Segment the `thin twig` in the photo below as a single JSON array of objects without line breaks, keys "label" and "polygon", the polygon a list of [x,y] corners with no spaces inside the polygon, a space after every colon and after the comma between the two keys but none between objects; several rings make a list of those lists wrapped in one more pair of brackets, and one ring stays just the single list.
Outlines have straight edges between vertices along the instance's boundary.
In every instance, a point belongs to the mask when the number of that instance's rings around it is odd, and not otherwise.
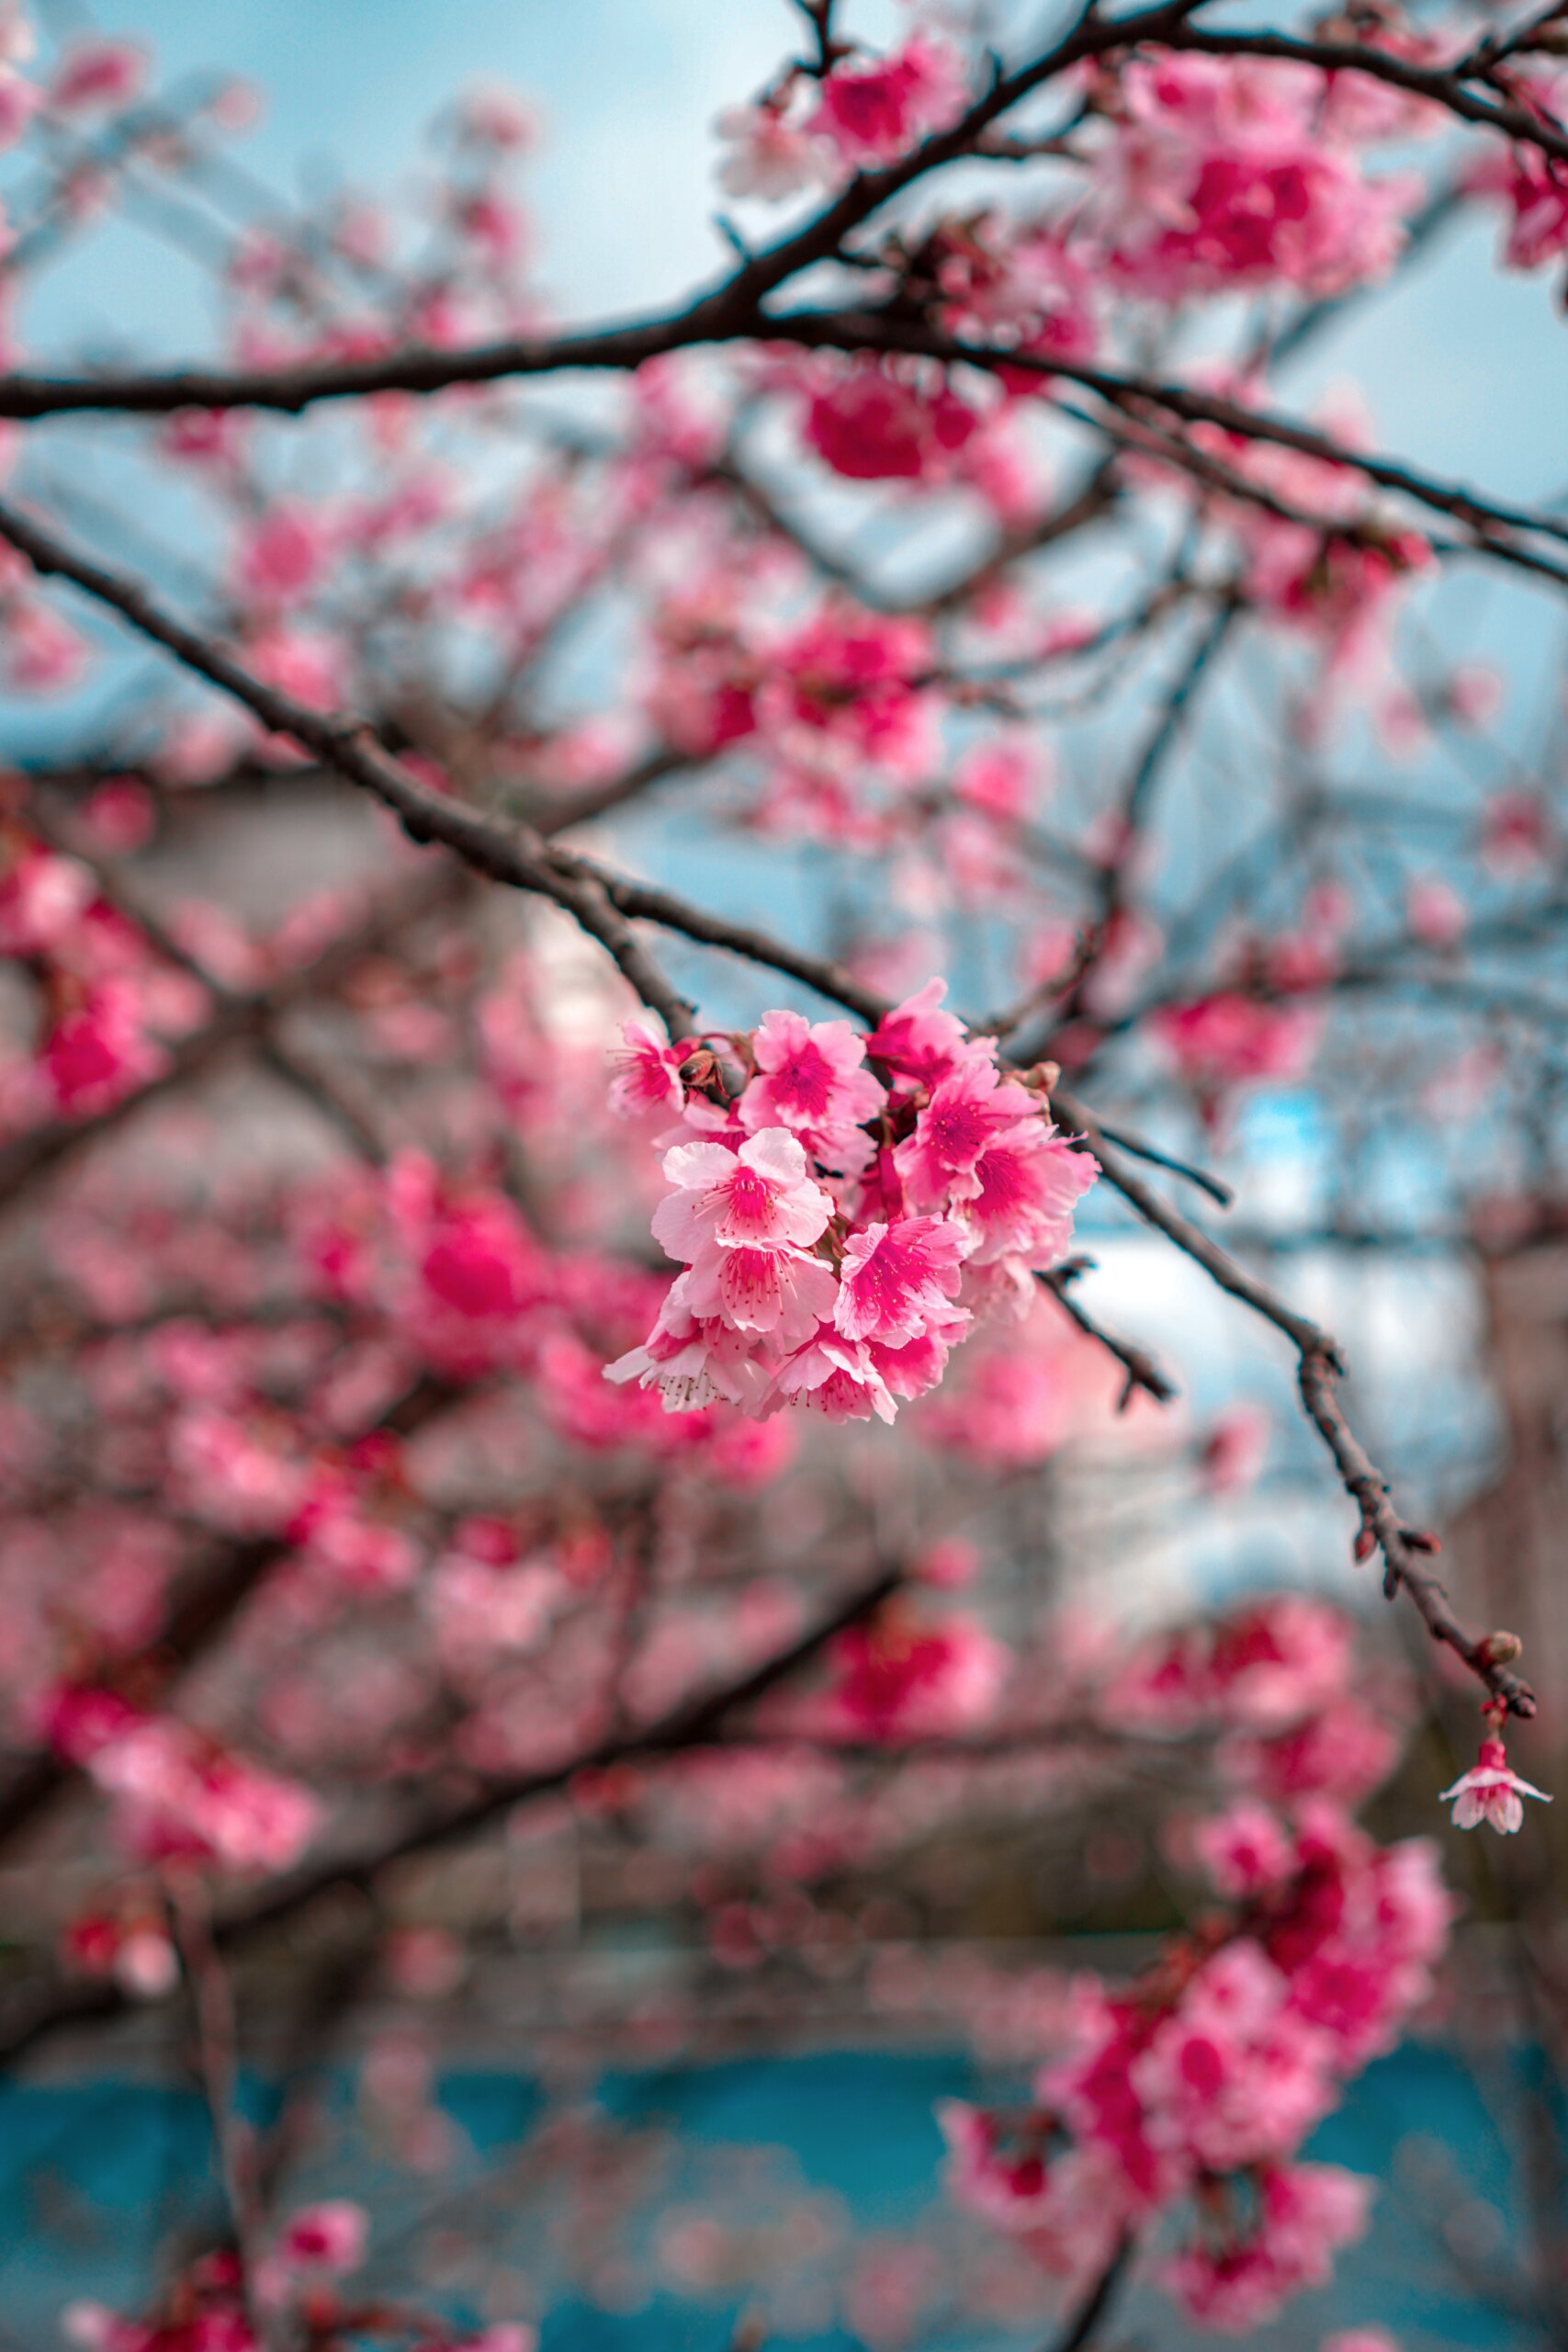
[{"label": "thin twig", "polygon": [[1081,2301],[1067,2317],[1061,2331],[1053,2339],[1045,2352],[1080,2352],[1088,2346],[1127,2272],[1136,2242],[1132,2232],[1124,2229],[1108,2263],[1089,2287]]},{"label": "thin twig", "polygon": [[1174,1384],[1146,1351],[1109,1332],[1090,1317],[1073,1292],[1072,1285],[1078,1275],[1091,1268],[1092,1261],[1077,1259],[1052,1270],[1037,1270],[1037,1280],[1050,1292],[1077,1328],[1105,1349],[1123,1368],[1125,1378],[1117,1411],[1124,1411],[1135,1391],[1142,1389],[1162,1404],[1171,1401],[1178,1393]]}]

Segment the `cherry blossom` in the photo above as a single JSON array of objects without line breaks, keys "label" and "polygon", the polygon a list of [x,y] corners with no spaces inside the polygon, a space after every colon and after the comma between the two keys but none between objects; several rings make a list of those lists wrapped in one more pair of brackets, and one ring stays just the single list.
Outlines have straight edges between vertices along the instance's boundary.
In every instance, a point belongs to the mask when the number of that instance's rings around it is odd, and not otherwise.
[{"label": "cherry blossom", "polygon": [[840,65],[824,78],[809,128],[829,141],[845,164],[859,166],[890,161],[922,132],[946,127],[962,111],[965,96],[963,69],[956,56],[941,43],[919,35],[886,60]]},{"label": "cherry blossom", "polygon": [[1522,1826],[1524,1813],[1521,1798],[1528,1796],[1549,1804],[1552,1799],[1508,1769],[1503,1740],[1495,1736],[1482,1740],[1478,1763],[1441,1793],[1440,1802],[1454,1802],[1453,1823],[1457,1828],[1471,1829],[1484,1822],[1501,1834],[1516,1834]]},{"label": "cherry blossom", "polygon": [[829,149],[801,121],[791,119],[785,104],[766,99],[756,105],[727,108],[717,117],[715,129],[729,148],[718,172],[719,185],[732,197],[778,202],[824,179]]},{"label": "cherry blossom", "polygon": [[874,1117],[881,1107],[884,1089],[864,1067],[865,1043],[844,1020],[808,1024],[800,1014],[778,1011],[767,1015],[752,1035],[752,1049],[757,1073],[740,1095],[738,1109],[741,1123],[750,1134],[767,1126],[783,1126],[797,1133],[818,1159],[829,1159],[848,1143],[846,1133]]},{"label": "cherry blossom", "polygon": [[874,1223],[848,1238],[840,1270],[841,1284],[833,1314],[838,1329],[851,1340],[873,1340],[894,1348],[924,1336],[934,1323],[948,1329],[968,1317],[954,1315],[951,1302],[956,1295],[966,1245],[961,1229],[951,1221],[927,1216],[899,1220],[896,1224]]},{"label": "cherry blossom", "polygon": [[799,1140],[783,1126],[773,1125],[754,1132],[734,1149],[719,1141],[675,1144],[664,1156],[664,1173],[675,1188],[654,1214],[654,1235],[670,1255],[692,1263],[711,1247],[763,1250],[782,1246],[807,1247],[819,1238],[833,1211],[832,1198],[808,1173],[807,1157]]}]

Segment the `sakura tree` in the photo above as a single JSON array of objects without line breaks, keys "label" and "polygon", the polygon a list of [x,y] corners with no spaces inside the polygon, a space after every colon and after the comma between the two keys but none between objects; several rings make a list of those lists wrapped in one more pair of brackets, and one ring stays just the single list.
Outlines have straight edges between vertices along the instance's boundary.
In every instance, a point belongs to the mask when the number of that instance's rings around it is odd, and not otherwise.
[{"label": "sakura tree", "polygon": [[[231,77],[161,85],[141,45],[35,26],[8,0],[0,10],[6,281],[0,658],[13,723],[0,840],[0,1172],[8,1264],[0,1471],[5,1857],[19,1894],[0,2029],[11,2062],[166,2013],[191,2041],[224,2195],[202,2243],[171,2245],[145,2310],[74,2301],[73,2340],[109,2352],[382,2345],[528,2352],[540,2298],[486,2261],[478,2188],[463,2260],[393,2291],[378,2211],[299,2188],[325,2051],[368,2001],[460,2013],[476,1970],[544,1968],[518,1925],[566,1838],[572,1919],[662,1921],[672,1961],[651,2007],[558,1971],[573,2052],[710,2053],[743,2030],[806,2030],[827,1984],[974,2041],[1028,2085],[1017,2104],[947,2103],[948,2189],[988,2252],[945,2273],[850,2246],[849,2325],[872,2346],[1055,2320],[1059,2352],[1100,2340],[1135,2281],[1204,2326],[1247,2332],[1323,2281],[1366,2219],[1370,2183],[1303,2150],[1355,2076],[1430,2005],[1460,1895],[1512,1922],[1550,2050],[1548,1816],[1507,1744],[1538,1713],[1517,1636],[1442,1583],[1416,1428],[1400,1492],[1340,1340],[1298,1303],[1291,1251],[1518,1246],[1554,1224],[1562,1193],[1562,688],[1537,727],[1510,664],[1568,583],[1562,517],[1393,456],[1347,398],[1303,413],[1290,369],[1472,212],[1497,220],[1501,267],[1540,274],[1568,254],[1564,10],[1393,8],[1238,25],[1211,0],[1057,11],[914,4],[889,28],[842,0],[746,0],[778,29],[777,68],[715,126],[723,267],[674,305],[605,324],[555,315],[523,197],[536,121],[499,85],[451,97],[408,206],[344,187],[290,205],[237,160],[257,98]],[[1159,1946],[1129,1974],[942,1971],[985,1850],[1017,1857],[1046,1824],[1085,1917],[1107,1815],[1158,1853]],[[1367,1598],[1253,1592],[1224,1608],[1093,1602],[1136,1511],[1201,1525],[1272,1457],[1360,1565]],[[211,352],[166,368],[130,301],[107,355],[50,345],[49,287],[129,223],[188,261],[218,307]],[[1215,1415],[1183,1399],[1201,1373],[1103,1300],[1091,1247],[1139,1267],[1135,1231],[1290,1366],[1294,1430],[1263,1374]],[[577,2185],[588,2278],[646,2183],[558,2119],[499,2196]],[[418,2030],[400,2026],[361,2053],[378,2144],[415,2174],[448,2152]],[[1561,2224],[1544,2198],[1517,2290],[1549,2344],[1568,2325]],[[276,2111],[260,2125],[237,2086],[254,2016],[293,2016]],[[1263,1104],[1290,1107],[1302,1215],[1271,1212],[1255,1144]],[[1524,1834],[1533,1866],[1479,1860],[1435,1808],[1444,1781],[1454,1828]],[[675,2276],[728,2276],[702,2227],[669,2237]],[[1472,647],[1474,582],[1503,599],[1499,662]]]}]

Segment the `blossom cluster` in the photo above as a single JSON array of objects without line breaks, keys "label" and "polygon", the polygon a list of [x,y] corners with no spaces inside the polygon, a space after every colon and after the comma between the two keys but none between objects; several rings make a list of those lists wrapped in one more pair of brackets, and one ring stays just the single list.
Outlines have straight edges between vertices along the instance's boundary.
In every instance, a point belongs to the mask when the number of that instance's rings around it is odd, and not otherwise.
[{"label": "blossom cluster", "polygon": [[1350,1636],[1344,1621],[1318,1604],[1286,1597],[1152,1646],[1106,1694],[1107,1717],[1122,1708],[1155,1730],[1204,1723],[1219,1733],[1222,1773],[1237,1790],[1222,1811],[1186,1825],[1186,1849],[1224,1905],[1171,1939],[1145,1976],[1121,1991],[1089,1974],[1077,1980],[1064,2050],[1040,2068],[1028,2109],[1001,2113],[954,2103],[943,2109],[954,2195],[1008,2233],[1051,2274],[1092,2278],[1128,2233],[1143,2237],[1157,2216],[1180,2219],[1177,2250],[1164,2261],[1164,2281],[1192,2317],[1218,2329],[1247,2330],[1270,2318],[1292,2293],[1327,2278],[1334,2253],[1363,2228],[1371,2184],[1334,2165],[1302,2160],[1303,2143],[1338,2102],[1345,2081],[1390,2047],[1430,1992],[1453,1908],[1426,1839],[1380,1849],[1345,1810],[1388,1771],[1397,1749],[1386,1724],[1371,1716],[1359,1747],[1344,1728],[1314,1737],[1336,1713],[1367,1713],[1346,1691]]},{"label": "blossom cluster", "polygon": [[1419,197],[1419,182],[1403,174],[1378,179],[1364,173],[1360,150],[1372,139],[1411,134],[1428,125],[1430,115],[1368,79],[1325,77],[1310,67],[1262,60],[1168,55],[1134,59],[1120,75],[1115,125],[1099,161],[1089,209],[1111,272],[1136,290],[1166,300],[1281,284],[1321,297],[1384,274],[1403,244],[1403,218]]},{"label": "blossom cluster", "polygon": [[1094,1160],[1060,1134],[1049,1116],[1046,1071],[1004,1077],[993,1038],[973,1038],[942,1003],[945,984],[933,980],[863,1036],[843,1020],[812,1023],[795,1012],[771,1012],[750,1036],[729,1040],[745,1081],[731,1092],[720,1056],[693,1041],[670,1045],[645,1021],[629,1023],[614,1099],[629,1114],[678,1114],[660,1140],[670,1192],[654,1213],[654,1237],[681,1266],[647,1341],[607,1368],[610,1379],[659,1389],[668,1411],[690,1410],[723,1399],[754,1416],[797,1405],[839,1419],[896,1417],[897,1404],[932,1388],[977,1315],[1028,1299],[1032,1276],[1066,1254],[1077,1204],[1097,1175]]}]

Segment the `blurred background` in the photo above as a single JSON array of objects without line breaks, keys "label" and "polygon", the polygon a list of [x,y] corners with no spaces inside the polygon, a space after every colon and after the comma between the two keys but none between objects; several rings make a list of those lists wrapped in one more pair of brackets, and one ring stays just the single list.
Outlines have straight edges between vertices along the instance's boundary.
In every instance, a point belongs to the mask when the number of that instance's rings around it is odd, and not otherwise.
[{"label": "blurred background", "polygon": [[[1119,1366],[1041,1295],[1027,1344],[976,1342],[973,1365],[897,1430],[727,1422],[677,1444],[660,1414],[609,1420],[600,1367],[637,1340],[660,1282],[648,1138],[603,1111],[606,1055],[628,1007],[592,949],[555,912],[502,896],[395,836],[333,776],[223,716],[112,623],[65,595],[73,650],[11,667],[2,712],[9,856],[84,871],[162,977],[161,1045],[126,1080],[39,1112],[44,952],[12,944],[3,1136],[8,1781],[0,1795],[7,2047],[0,2092],[0,2345],[65,2341],[73,2306],[146,2309],[228,2227],[226,2178],[153,1870],[128,1860],[65,1692],[177,1713],[321,1808],[307,1860],[287,1841],[233,1879],[231,2109],[278,2211],[347,2199],[368,2214],[366,2304],[544,2330],[547,2347],[1047,2345],[1064,2291],[943,2187],[941,2102],[1014,2100],[1070,2028],[1075,1980],[1134,1975],[1194,1911],[1191,1827],[1238,1724],[1138,1722],[1123,1679],[1184,1625],[1264,1623],[1280,1604],[1344,1615],[1373,1699],[1366,1822],[1380,1840],[1435,1836],[1462,1911],[1441,1989],[1353,2084],[1308,2154],[1376,2177],[1371,2225],[1333,2278],[1255,2332],[1265,2346],[1376,2322],[1415,2347],[1568,2345],[1562,1820],[1542,1809],[1506,1846],[1458,1838],[1435,1793],[1469,1764],[1476,1701],[1351,1555],[1351,1514],[1302,1418],[1279,1335],[1250,1319],[1105,1188],[1079,1213],[1075,1297],[1168,1369],[1179,1393],[1123,1395]],[[1170,754],[1142,918],[1099,999],[1073,1015],[1096,1110],[1217,1171],[1235,1203],[1198,1205],[1291,1301],[1343,1340],[1375,1455],[1470,1621],[1521,1635],[1543,1715],[1515,1759],[1560,1786],[1568,1617],[1561,1566],[1568,1296],[1564,1167],[1563,613],[1540,583],[1471,560],[1425,576],[1343,691],[1320,649],[1249,618]],[[626,389],[579,376],[400,414],[248,420],[243,462],[217,474],[164,426],[65,417],[25,428],[11,483],[104,556],[256,645],[284,624],[241,583],[247,536],[270,511],[325,517],[279,681],[365,711],[502,813],[561,827],[621,868],[853,963],[899,996],[933,971],[964,1009],[1011,1001],[1064,941],[1087,886],[1098,819],[1171,688],[1163,618],[1100,654],[1094,627],[1159,577],[1190,517],[1149,510],[1018,560],[1032,620],[1066,632],[1015,703],[954,701],[956,757],[998,716],[1037,761],[1033,848],[900,820],[779,822],[738,757],[660,744],[679,592],[703,567],[765,594],[801,546],[871,606],[928,615],[974,660],[967,595],[1010,526],[972,488],[902,502],[816,464],[760,372]],[[347,334],[361,305],[457,338],[660,310],[728,266],[714,119],[775,73],[799,27],[781,0],[39,0],[44,55],[130,40],[153,60],[129,107],[45,127],[40,152],[9,157],[12,223],[45,223],[8,331],[34,368],[144,365]],[[1433,473],[1559,512],[1568,488],[1561,309],[1540,277],[1497,267],[1497,220],[1479,203],[1432,200],[1387,285],[1270,312],[1272,398],[1293,416],[1360,406],[1368,439]],[[844,1713],[857,1618],[826,1649],[812,1629],[893,1562],[914,1611],[878,1639],[1006,1645],[1006,1702],[987,1720]],[[1224,1069],[1160,1046],[1159,1018],[1232,990],[1277,1008],[1295,986],[1258,958],[1305,944],[1313,1050]],[[505,85],[527,109],[515,244],[483,266],[441,243],[478,170],[462,93]],[[664,960],[706,1018],[747,1027],[780,1001],[826,1009],[793,985],[677,940]],[[1031,492],[1043,511],[1099,462],[1093,437],[1059,414],[1031,420]],[[1164,331],[1163,365],[1197,368],[1256,328],[1258,304],[1214,303]],[[1103,2341],[1175,2347],[1208,2338],[1140,2277]],[[439,1296],[431,1252],[460,1227],[496,1295]],[[1033,45],[1041,11],[963,11],[964,38]],[[906,37],[907,12],[864,0],[853,30],[874,49]],[[1416,152],[1429,191],[1463,180],[1446,132]]]}]

